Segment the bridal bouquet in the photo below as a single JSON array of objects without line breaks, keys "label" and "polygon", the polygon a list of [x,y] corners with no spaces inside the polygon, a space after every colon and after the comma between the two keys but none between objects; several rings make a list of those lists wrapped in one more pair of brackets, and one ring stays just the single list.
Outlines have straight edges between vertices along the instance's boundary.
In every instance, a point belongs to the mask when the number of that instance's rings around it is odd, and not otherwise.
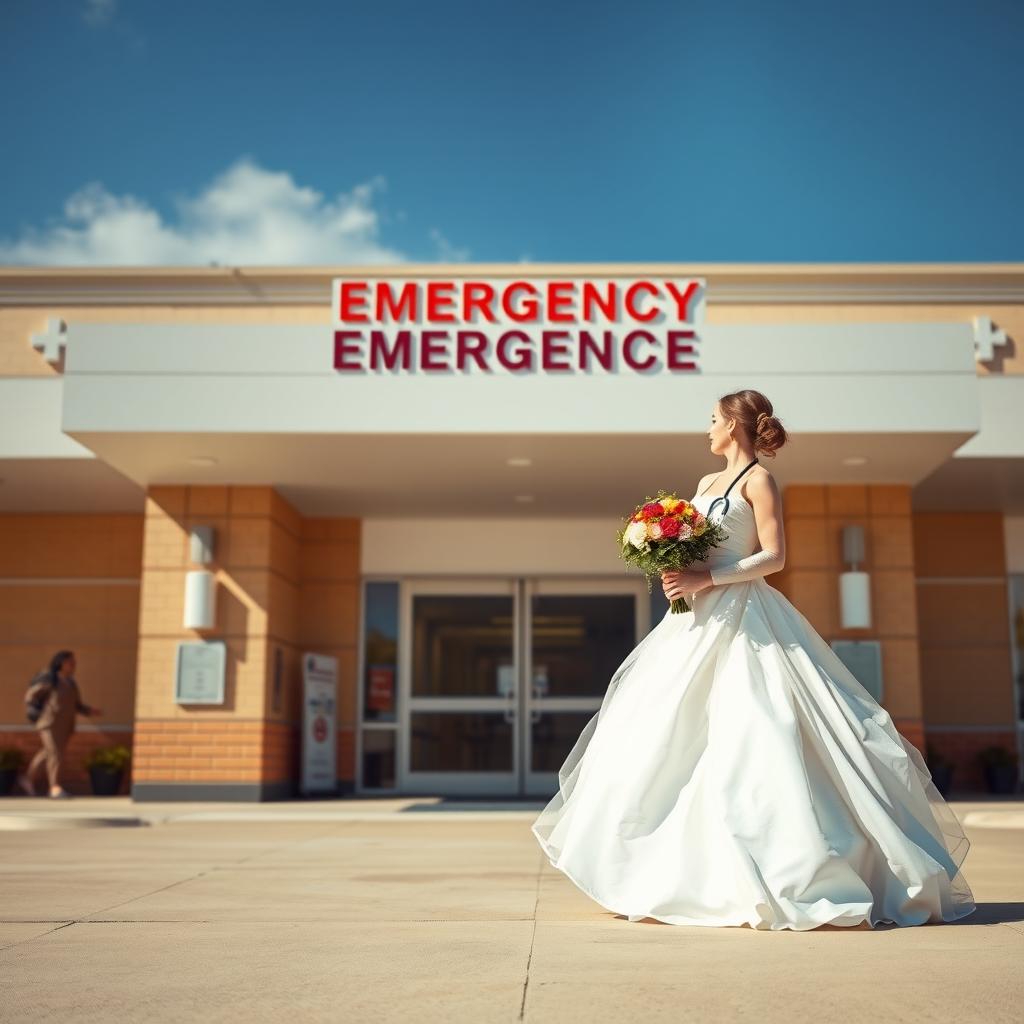
[{"label": "bridal bouquet", "polygon": [[[685,569],[695,562],[705,559],[710,551],[728,536],[718,523],[708,520],[694,505],[672,493],[659,490],[655,499],[648,496],[644,503],[637,506],[632,516],[617,533],[621,556],[627,563],[635,565],[647,576],[649,594],[652,588],[652,577],[665,571]],[[673,614],[691,610],[683,598],[671,600],[670,610]]]}]

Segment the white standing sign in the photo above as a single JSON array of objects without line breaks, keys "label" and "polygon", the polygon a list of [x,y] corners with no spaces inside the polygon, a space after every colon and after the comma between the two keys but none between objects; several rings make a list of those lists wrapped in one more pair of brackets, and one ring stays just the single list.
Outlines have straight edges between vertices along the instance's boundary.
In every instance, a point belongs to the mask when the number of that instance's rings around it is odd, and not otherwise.
[{"label": "white standing sign", "polygon": [[300,789],[302,793],[335,791],[337,786],[336,765],[336,710],[337,660],[330,656],[306,653],[303,656],[303,682],[302,775]]}]

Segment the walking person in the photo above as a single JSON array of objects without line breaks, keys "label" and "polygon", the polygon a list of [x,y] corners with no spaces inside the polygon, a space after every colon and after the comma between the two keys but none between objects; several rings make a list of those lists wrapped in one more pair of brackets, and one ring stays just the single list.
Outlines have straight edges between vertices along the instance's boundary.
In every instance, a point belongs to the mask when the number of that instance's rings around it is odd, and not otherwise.
[{"label": "walking person", "polygon": [[75,730],[77,713],[93,716],[102,715],[102,709],[83,703],[74,675],[76,663],[72,650],[61,650],[54,655],[47,669],[34,678],[25,695],[27,717],[34,723],[42,744],[25,771],[17,780],[20,787],[30,796],[35,796],[34,779],[38,768],[45,760],[50,798],[68,798],[70,794],[60,785],[60,772],[65,748]]}]

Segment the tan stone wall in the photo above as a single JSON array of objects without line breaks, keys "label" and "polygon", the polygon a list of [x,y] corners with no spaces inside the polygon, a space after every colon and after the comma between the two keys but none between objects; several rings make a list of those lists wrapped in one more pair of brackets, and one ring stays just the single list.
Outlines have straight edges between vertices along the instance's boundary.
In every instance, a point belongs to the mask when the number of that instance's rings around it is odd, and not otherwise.
[{"label": "tan stone wall", "polygon": [[996,744],[1015,749],[1011,640],[1002,512],[966,511],[957,513],[923,512],[914,515],[914,537],[925,719],[929,743],[955,763],[954,786],[985,788],[976,756],[983,747]]},{"label": "tan stone wall", "polygon": [[[133,783],[174,782],[283,782],[295,776],[288,766],[289,752],[271,754],[264,727],[266,719],[284,720],[285,709],[273,712],[267,699],[274,644],[294,645],[300,517],[271,487],[151,487],[146,498],[139,638],[137,697],[137,728]],[[174,668],[178,641],[199,638],[225,640],[227,656],[224,706],[179,706],[174,699]],[[185,574],[193,566],[189,559],[189,531],[193,525],[212,525],[215,530],[215,559],[209,567],[217,579],[216,627],[202,632],[183,628]]]},{"label": "tan stone wall", "polygon": [[293,778],[297,767],[292,765],[296,737],[294,727],[284,722],[221,719],[215,720],[139,720],[136,729],[136,770],[132,781],[190,783],[258,783]]},{"label": "tan stone wall", "polygon": [[[83,757],[93,746],[120,741],[133,748],[131,783],[269,783],[298,781],[302,651],[313,651],[338,657],[338,779],[354,785],[359,594],[359,519],[304,519],[271,487],[180,487],[151,488],[144,515],[0,515],[0,678],[0,744],[34,753],[39,743],[24,718],[22,698],[29,679],[63,646],[75,650],[84,699],[103,708],[104,717],[87,721],[120,725],[119,731],[81,729],[69,744],[64,781],[71,792],[89,792]],[[188,568],[188,530],[197,523],[216,527],[217,628],[201,635],[225,640],[229,651],[225,707],[178,707],[173,696],[176,644],[201,634],[183,628],[184,580]],[[280,689],[275,695],[275,651],[280,650]]]},{"label": "tan stone wall", "polygon": [[[78,727],[67,748],[62,780],[70,792],[89,792],[89,782],[84,766],[85,755],[96,746],[120,743],[131,746],[134,711],[139,595],[139,572],[143,527],[142,516],[122,514],[0,514],[0,746],[20,747],[30,757],[39,747],[38,739],[25,718],[23,696],[31,677],[45,667],[57,649],[73,649],[77,662],[76,674],[85,702],[103,709],[102,717],[78,718]],[[36,776],[37,791],[44,791],[45,773],[41,769]]]},{"label": "tan stone wall", "polygon": [[357,518],[306,518],[302,523],[300,607],[298,634],[300,649],[333,656],[338,659],[338,778],[353,785],[356,777],[355,750],[357,722],[357,685],[358,636],[360,613],[360,549],[361,521]]},{"label": "tan stone wall", "polygon": [[[163,487],[150,490],[144,515],[5,515],[0,518],[0,661],[0,742],[34,752],[38,742],[24,724],[21,697],[29,677],[61,646],[76,650],[84,699],[105,709],[99,725],[136,723],[134,781],[267,783],[297,780],[302,651],[315,651],[339,658],[338,779],[355,781],[360,524],[358,519],[303,519],[271,486],[257,487]],[[825,639],[871,635],[882,639],[885,703],[903,733],[923,750],[925,738],[958,764],[957,787],[983,786],[975,755],[983,745],[1014,742],[1010,642],[1001,513],[911,513],[907,486],[796,486],[784,491],[787,568],[770,582],[788,595]],[[188,528],[195,523],[217,527],[218,627],[208,635],[225,639],[229,652],[227,708],[178,707],[172,698],[176,641],[196,635],[181,627]],[[875,624],[871,631],[838,629],[838,575],[841,570],[841,526],[852,521],[865,525]],[[65,781],[72,792],[89,790],[82,762],[86,751],[99,743],[131,742],[131,732],[80,730],[71,744]],[[281,648],[282,683],[275,701],[275,654]]]},{"label": "tan stone wall", "polygon": [[[137,732],[134,782],[145,784],[219,783],[290,784],[300,779],[301,655],[306,650],[339,658],[338,728],[339,734],[338,779],[354,781],[355,671],[358,620],[359,520],[305,520],[271,487],[154,487],[147,493],[139,634]],[[174,701],[173,680],[177,643],[200,636],[226,641],[228,653],[224,706],[181,706]],[[183,627],[185,573],[189,570],[188,533],[193,525],[212,525],[216,530],[214,570],[217,581],[217,628],[200,633]],[[275,695],[275,651],[281,650],[280,689]]]},{"label": "tan stone wall", "polygon": [[[909,485],[795,485],[786,488],[782,497],[787,549],[785,569],[768,581],[786,594],[827,642],[836,639],[877,639],[882,642],[883,702],[901,732],[917,746],[923,746],[922,703],[915,600],[913,536]],[[872,629],[842,629],[839,625],[839,575],[843,570],[841,533],[843,525],[860,524],[865,528],[866,570],[871,575]]]}]

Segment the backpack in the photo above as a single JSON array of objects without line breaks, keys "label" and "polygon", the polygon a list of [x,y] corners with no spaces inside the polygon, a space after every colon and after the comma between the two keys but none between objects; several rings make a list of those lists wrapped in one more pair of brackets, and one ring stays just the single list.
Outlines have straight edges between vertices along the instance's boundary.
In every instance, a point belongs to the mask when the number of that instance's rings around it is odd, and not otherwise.
[{"label": "backpack", "polygon": [[[34,676],[29,685],[28,692],[32,692],[33,688],[37,688],[37,692],[30,697],[26,696],[26,716],[29,722],[35,724],[41,716],[56,684],[50,677],[49,672],[43,671]],[[51,689],[37,685],[41,683],[51,683]]]}]

